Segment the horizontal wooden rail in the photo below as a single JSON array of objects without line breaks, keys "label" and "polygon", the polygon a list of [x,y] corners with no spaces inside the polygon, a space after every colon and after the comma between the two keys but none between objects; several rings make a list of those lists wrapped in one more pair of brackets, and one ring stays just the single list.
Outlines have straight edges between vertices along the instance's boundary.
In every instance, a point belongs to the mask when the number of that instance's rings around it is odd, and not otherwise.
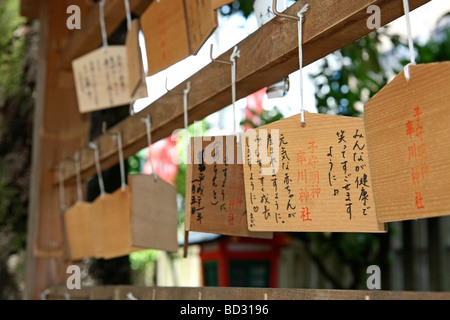
[{"label": "horizontal wooden rail", "polygon": [[199,296],[203,300],[315,300],[450,300],[450,292],[395,291],[375,290],[344,290],[322,289],[256,288],[207,287],[154,287],[132,286],[105,286],[83,287],[78,290],[70,290],[63,286],[58,286],[46,291],[42,297],[43,299],[54,300],[62,300],[66,299],[79,300],[126,300],[129,295],[138,300],[199,300]]},{"label": "horizontal wooden rail", "polygon": [[[367,28],[367,20],[370,16],[366,9],[372,5],[378,5],[381,11],[381,22],[383,26],[405,14],[401,0],[357,0],[352,1],[330,0],[309,0],[309,9],[306,13],[303,29],[303,53],[305,66],[357,40],[373,31]],[[239,43],[240,57],[237,61],[236,90],[237,98],[242,98],[278,81],[299,69],[298,54],[298,34],[296,21],[279,18],[274,18]],[[125,157],[131,156],[147,145],[146,129],[141,119],[150,113],[152,121],[152,137],[154,141],[170,136],[174,130],[183,127],[183,96],[173,92],[168,92],[143,110],[117,124],[95,141],[98,145],[103,170],[119,162],[117,144],[110,133],[121,132],[123,140],[123,150]],[[210,63],[178,86],[173,90],[182,91],[186,86],[187,81],[191,81],[191,90],[189,94],[189,124],[199,120],[231,104],[231,83],[229,66],[224,64]],[[95,165],[92,151],[82,149],[81,154],[81,173],[83,179],[95,175]],[[65,165],[64,180],[68,183],[75,183],[75,166],[72,160]],[[295,15],[303,6],[306,1],[298,1],[284,12]],[[409,0],[411,11],[431,0]],[[230,59],[231,49],[217,58],[225,60]],[[58,183],[58,174],[55,173],[55,183]],[[54,167],[59,167],[55,162]]]}]

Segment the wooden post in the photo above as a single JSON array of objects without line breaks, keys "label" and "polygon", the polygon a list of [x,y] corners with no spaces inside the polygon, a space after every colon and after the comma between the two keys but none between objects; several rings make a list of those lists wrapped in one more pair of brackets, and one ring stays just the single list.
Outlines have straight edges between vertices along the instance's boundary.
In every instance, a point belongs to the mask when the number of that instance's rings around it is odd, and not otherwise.
[{"label": "wooden post", "polygon": [[[60,160],[69,156],[82,145],[83,138],[87,136],[87,117],[80,115],[77,109],[75,92],[72,77],[67,77],[68,82],[60,82],[60,77],[63,73],[59,66],[61,55],[59,44],[63,43],[69,34],[69,30],[65,28],[67,16],[66,12],[67,6],[65,2],[57,0],[42,0],[40,8],[40,52],[37,82],[37,100],[34,117],[32,173],[30,191],[29,218],[27,239],[26,284],[25,299],[37,299],[44,290],[55,285],[65,283],[66,269],[64,235],[59,200],[59,191],[58,186],[54,184],[54,169]],[[66,188],[66,194],[67,206],[74,197],[76,193],[73,188]]]}]

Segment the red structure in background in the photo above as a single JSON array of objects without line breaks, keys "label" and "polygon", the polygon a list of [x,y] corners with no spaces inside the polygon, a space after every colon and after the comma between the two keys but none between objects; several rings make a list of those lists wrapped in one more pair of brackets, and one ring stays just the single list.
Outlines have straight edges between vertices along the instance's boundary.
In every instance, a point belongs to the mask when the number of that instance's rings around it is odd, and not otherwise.
[{"label": "red structure in background", "polygon": [[278,283],[278,273],[280,254],[280,249],[289,243],[289,239],[284,233],[275,233],[273,239],[263,239],[240,237],[234,237],[224,236],[212,241],[201,244],[201,251],[200,256],[202,263],[202,267],[204,286],[235,287],[269,287],[276,288]]},{"label": "red structure in background", "polygon": [[[178,165],[172,161],[172,154],[177,152],[177,143],[176,139],[172,139],[169,137],[156,142],[151,145],[150,149],[147,148],[147,154],[146,161],[144,165],[142,170],[144,174],[152,174],[152,165],[157,175],[167,182],[173,184],[176,178],[178,171]],[[151,164],[150,161],[150,153],[151,155]]]},{"label": "red structure in background", "polygon": [[[266,88],[264,88],[250,95],[246,98],[247,102],[247,106],[245,108],[244,114],[245,120],[249,120],[256,125],[260,125],[260,116],[264,110],[263,105],[263,100],[266,94]],[[252,128],[249,124],[245,124],[243,129],[245,131]]]}]

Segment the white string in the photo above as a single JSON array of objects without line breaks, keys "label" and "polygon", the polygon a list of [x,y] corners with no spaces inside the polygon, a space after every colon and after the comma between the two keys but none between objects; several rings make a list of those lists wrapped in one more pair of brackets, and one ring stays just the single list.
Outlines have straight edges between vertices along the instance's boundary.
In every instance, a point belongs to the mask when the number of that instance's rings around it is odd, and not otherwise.
[{"label": "white string", "polygon": [[103,199],[105,195],[105,190],[103,181],[100,163],[98,146],[95,143],[91,142],[90,141],[89,146],[90,148],[94,150],[95,162],[98,179],[99,186],[100,190],[100,194]]},{"label": "white string", "polygon": [[236,109],[236,58],[240,56],[240,52],[237,47],[236,45],[230,57],[230,61],[232,62],[231,74],[232,90],[232,103],[233,109],[234,129],[234,135],[235,133],[238,138],[237,130]]},{"label": "white string", "polygon": [[131,28],[131,15],[129,2],[128,0],[124,0],[125,7],[126,11],[127,27],[127,30],[130,30]]},{"label": "white string", "polygon": [[107,34],[105,23],[104,14],[104,7],[106,0],[102,0],[99,4],[99,17],[101,30],[103,42],[103,49],[107,50],[106,49],[108,45]]},{"label": "white string", "polygon": [[122,192],[124,192],[126,187],[125,176],[124,160],[122,142],[122,136],[121,132],[118,132],[117,135],[117,139],[119,155],[119,160],[121,179],[121,188]]},{"label": "white string", "polygon": [[190,156],[189,152],[190,134],[189,136],[188,125],[188,95],[190,91],[191,87],[191,85],[190,81],[188,81],[186,87],[183,91],[183,99],[184,119],[185,134],[186,148],[186,162],[184,163],[189,163],[188,157]]},{"label": "white string", "polygon": [[154,169],[153,160],[152,162],[151,147],[152,143],[151,134],[151,116],[149,115],[146,116],[148,117],[145,117],[141,120],[145,123],[146,127],[147,138],[148,144],[149,160],[151,168],[152,173],[153,173],[155,181],[157,179],[157,175]]},{"label": "white string", "polygon": [[75,164],[76,178],[77,192],[78,202],[82,202],[82,189],[81,185],[80,160],[80,154],[78,150],[75,154],[74,158]]},{"label": "white string", "polygon": [[188,126],[188,95],[190,91],[191,87],[191,85],[190,81],[188,81],[186,87],[187,88],[183,90],[183,98],[184,116],[184,123],[185,129],[187,132]]},{"label": "white string", "polygon": [[411,27],[409,15],[409,10],[410,12],[409,5],[409,1],[407,0],[403,0],[404,12],[406,20],[407,30],[408,43],[410,54],[410,63],[409,63],[404,67],[404,71],[406,79],[410,80],[409,66],[411,65],[415,65],[416,64],[415,57],[415,53],[414,49],[413,42]]},{"label": "white string", "polygon": [[302,126],[306,126],[305,119],[304,101],[303,98],[303,71],[302,73],[303,65],[303,57],[302,42],[303,44],[302,35],[303,13],[305,13],[308,9],[309,4],[305,4],[302,8],[298,13],[297,16],[299,17],[298,24],[298,33],[299,61],[299,65],[300,87],[300,100],[301,116],[301,120]]},{"label": "white string", "polygon": [[62,213],[66,211],[65,199],[64,180],[64,166],[62,162],[59,167],[59,184],[60,202],[60,209]]}]

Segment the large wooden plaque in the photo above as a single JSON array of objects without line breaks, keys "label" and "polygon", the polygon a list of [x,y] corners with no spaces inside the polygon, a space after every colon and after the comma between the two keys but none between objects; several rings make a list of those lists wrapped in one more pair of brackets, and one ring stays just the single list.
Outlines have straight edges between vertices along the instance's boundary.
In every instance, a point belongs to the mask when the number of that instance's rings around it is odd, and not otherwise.
[{"label": "large wooden plaque", "polygon": [[365,122],[376,202],[379,219],[385,222],[442,216],[450,214],[450,196],[444,184],[450,179],[450,93],[449,89],[450,77],[450,62],[442,62],[410,66],[410,81],[406,80],[403,71],[365,104]]},{"label": "large wooden plaque", "polygon": [[249,130],[243,135],[244,143],[244,175],[249,228],[253,231],[304,231],[327,232],[386,232],[386,226],[378,221],[375,205],[363,119],[310,113],[305,115],[306,127],[302,127],[299,114],[253,130]]}]

